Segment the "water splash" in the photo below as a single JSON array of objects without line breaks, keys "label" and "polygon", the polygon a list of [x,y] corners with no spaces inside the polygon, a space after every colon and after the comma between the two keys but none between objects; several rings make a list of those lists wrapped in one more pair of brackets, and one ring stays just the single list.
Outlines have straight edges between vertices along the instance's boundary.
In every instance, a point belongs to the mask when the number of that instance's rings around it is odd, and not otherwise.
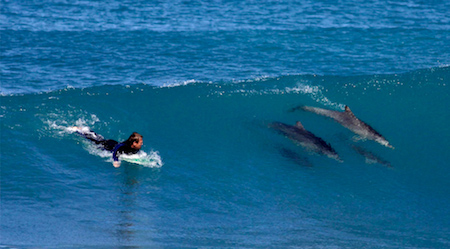
[{"label": "water splash", "polygon": [[297,87],[290,88],[286,88],[286,91],[300,93],[308,96],[319,104],[337,109],[344,110],[345,108],[345,104],[334,102],[329,99],[324,93],[324,87],[320,86],[312,86],[308,84],[301,83],[297,83]]}]

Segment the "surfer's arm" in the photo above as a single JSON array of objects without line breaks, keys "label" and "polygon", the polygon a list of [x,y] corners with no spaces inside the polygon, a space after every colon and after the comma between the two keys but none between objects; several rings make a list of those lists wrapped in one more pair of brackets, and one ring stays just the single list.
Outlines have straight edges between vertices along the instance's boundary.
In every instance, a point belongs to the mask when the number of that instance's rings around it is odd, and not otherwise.
[{"label": "surfer's arm", "polygon": [[120,162],[118,158],[119,155],[118,152],[121,147],[125,145],[123,143],[119,143],[121,144],[116,145],[113,151],[113,157],[114,163],[113,161],[113,166],[117,168],[118,167],[120,167]]}]

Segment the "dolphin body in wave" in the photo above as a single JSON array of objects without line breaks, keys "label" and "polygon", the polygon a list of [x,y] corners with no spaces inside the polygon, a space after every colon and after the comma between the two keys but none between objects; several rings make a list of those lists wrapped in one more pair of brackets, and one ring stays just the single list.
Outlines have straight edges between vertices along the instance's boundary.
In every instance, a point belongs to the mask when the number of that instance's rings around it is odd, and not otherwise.
[{"label": "dolphin body in wave", "polygon": [[312,133],[306,130],[300,122],[297,122],[295,126],[288,125],[280,122],[274,122],[268,126],[278,131],[287,137],[303,147],[312,151],[318,154],[322,154],[327,156],[340,162],[342,161],[336,151],[332,148],[330,144],[327,143],[322,139],[316,136]]},{"label": "dolphin body in wave", "polygon": [[300,109],[311,112],[331,118],[361,137],[361,138],[366,139],[373,140],[387,147],[394,149],[384,137],[369,125],[356,117],[353,113],[348,106],[345,106],[345,111],[343,112],[313,107],[305,106],[300,106],[292,109],[294,111]]},{"label": "dolphin body in wave", "polygon": [[313,165],[308,159],[308,158],[294,151],[284,147],[278,149],[280,153],[283,157],[288,159],[296,164],[307,167],[312,167]]},{"label": "dolphin body in wave", "polygon": [[362,147],[354,145],[350,146],[359,154],[363,156],[364,157],[367,164],[373,164],[377,163],[392,168],[392,166],[390,162],[382,158],[367,150]]}]

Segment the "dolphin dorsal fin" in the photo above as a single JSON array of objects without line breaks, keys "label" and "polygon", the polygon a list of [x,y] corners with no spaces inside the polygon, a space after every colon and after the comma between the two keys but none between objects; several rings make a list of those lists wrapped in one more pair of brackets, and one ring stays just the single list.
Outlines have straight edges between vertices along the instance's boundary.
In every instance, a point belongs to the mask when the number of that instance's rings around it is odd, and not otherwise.
[{"label": "dolphin dorsal fin", "polygon": [[295,126],[300,129],[304,129],[303,130],[305,129],[301,122],[299,121],[297,121]]},{"label": "dolphin dorsal fin", "polygon": [[352,116],[355,116],[348,106],[345,106],[345,113],[346,113]]}]

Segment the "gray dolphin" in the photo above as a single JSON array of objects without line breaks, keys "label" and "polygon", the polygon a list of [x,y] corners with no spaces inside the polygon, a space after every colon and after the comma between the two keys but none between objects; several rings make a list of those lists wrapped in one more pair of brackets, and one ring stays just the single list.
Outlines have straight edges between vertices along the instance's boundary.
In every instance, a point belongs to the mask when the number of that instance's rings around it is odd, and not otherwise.
[{"label": "gray dolphin", "polygon": [[365,160],[367,164],[372,164],[377,163],[388,167],[392,167],[391,163],[388,161],[382,158],[367,150],[362,147],[354,145],[350,146],[359,154],[363,156],[364,156]]},{"label": "gray dolphin", "polygon": [[274,122],[268,126],[278,131],[287,137],[303,147],[312,151],[316,153],[325,155],[342,163],[342,161],[336,151],[332,148],[330,144],[326,143],[324,140],[316,136],[312,133],[306,130],[300,122],[297,122],[295,126],[288,125],[280,122]]},{"label": "gray dolphin", "polygon": [[292,110],[300,109],[311,112],[328,117],[333,119],[356,134],[365,139],[373,140],[387,147],[394,149],[384,137],[369,125],[356,117],[353,113],[348,106],[345,106],[345,111],[343,112],[313,107],[305,106],[300,106],[293,109]]}]

